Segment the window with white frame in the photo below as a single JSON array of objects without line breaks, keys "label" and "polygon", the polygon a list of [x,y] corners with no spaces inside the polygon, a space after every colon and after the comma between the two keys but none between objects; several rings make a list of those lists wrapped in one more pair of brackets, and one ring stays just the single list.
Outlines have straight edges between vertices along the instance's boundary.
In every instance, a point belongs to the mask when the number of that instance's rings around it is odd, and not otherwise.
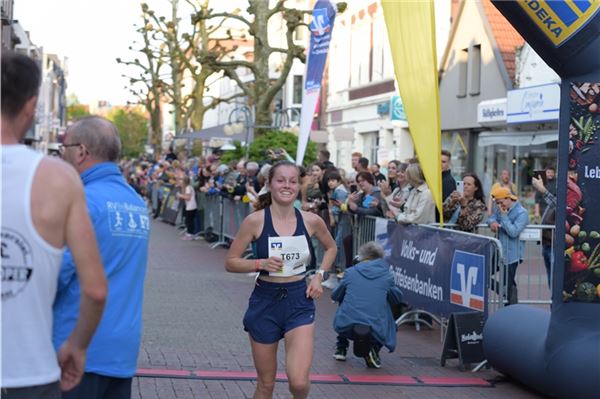
[{"label": "window with white frame", "polygon": [[457,97],[465,97],[467,93],[468,66],[468,47],[458,51],[458,78]]},{"label": "window with white frame", "polygon": [[469,71],[469,94],[473,96],[480,94],[481,64],[481,45],[473,45],[469,50],[469,64],[470,62]]}]

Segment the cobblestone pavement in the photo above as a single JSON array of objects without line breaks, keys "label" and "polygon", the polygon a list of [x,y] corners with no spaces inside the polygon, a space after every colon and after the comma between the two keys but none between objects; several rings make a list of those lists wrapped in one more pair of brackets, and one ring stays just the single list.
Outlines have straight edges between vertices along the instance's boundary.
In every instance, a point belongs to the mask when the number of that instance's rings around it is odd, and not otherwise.
[{"label": "cobblestone pavement", "polygon": [[[173,226],[155,220],[153,225],[150,260],[146,280],[143,339],[138,362],[139,369],[153,369],[175,374],[173,378],[145,376],[135,377],[132,397],[148,399],[159,398],[251,398],[254,391],[254,381],[246,379],[202,379],[190,376],[190,372],[199,370],[217,372],[254,372],[247,335],[243,330],[241,322],[254,283],[249,275],[226,273],[223,266],[226,250],[222,248],[210,249],[206,241],[181,241]],[[381,357],[383,366],[380,370],[366,369],[363,360],[350,356],[346,362],[338,362],[331,358],[336,341],[332,325],[335,306],[328,298],[329,291],[317,303],[315,354],[311,373],[323,375],[408,376],[417,378],[417,386],[405,386],[376,384],[364,385],[344,383],[313,383],[310,392],[311,398],[477,398],[535,398],[539,396],[513,381],[507,380],[493,370],[484,370],[477,373],[461,372],[455,360],[449,360],[445,368],[440,367],[439,362],[442,347],[439,328],[416,331],[411,326],[403,326],[398,333],[398,345],[394,354],[382,349]],[[423,377],[480,378],[493,383],[487,387],[464,386],[446,387],[433,386],[423,383]],[[290,398],[286,382],[277,382],[274,394],[275,398]],[[283,345],[279,345],[279,372],[285,372]],[[189,377],[183,378],[178,374],[184,374]]]}]

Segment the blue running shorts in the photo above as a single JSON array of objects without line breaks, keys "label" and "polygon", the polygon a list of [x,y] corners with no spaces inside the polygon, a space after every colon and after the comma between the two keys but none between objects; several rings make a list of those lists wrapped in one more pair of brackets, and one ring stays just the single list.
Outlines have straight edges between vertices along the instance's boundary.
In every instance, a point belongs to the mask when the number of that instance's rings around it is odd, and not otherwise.
[{"label": "blue running shorts", "polygon": [[248,332],[254,341],[264,344],[272,344],[282,339],[285,333],[297,327],[313,323],[315,316],[315,306],[312,298],[306,298],[307,285],[305,279],[289,283],[274,283],[258,279],[249,301],[249,305],[243,320],[244,330]]}]

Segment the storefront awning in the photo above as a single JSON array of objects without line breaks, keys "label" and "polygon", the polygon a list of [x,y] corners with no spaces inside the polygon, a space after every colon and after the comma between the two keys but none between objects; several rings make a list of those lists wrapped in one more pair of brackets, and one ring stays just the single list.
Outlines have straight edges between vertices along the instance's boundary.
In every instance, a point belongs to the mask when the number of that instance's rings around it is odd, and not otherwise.
[{"label": "storefront awning", "polygon": [[558,141],[558,131],[554,130],[547,130],[543,131],[526,131],[512,132],[502,131],[494,132],[490,131],[480,132],[478,139],[478,146],[500,145],[523,146],[540,145],[555,141]]}]

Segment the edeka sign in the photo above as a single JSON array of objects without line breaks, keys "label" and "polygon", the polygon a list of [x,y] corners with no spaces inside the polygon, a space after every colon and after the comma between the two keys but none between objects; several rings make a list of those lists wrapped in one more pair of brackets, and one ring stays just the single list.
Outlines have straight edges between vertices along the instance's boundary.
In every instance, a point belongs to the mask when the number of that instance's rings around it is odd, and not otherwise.
[{"label": "edeka sign", "polygon": [[459,234],[451,230],[415,225],[401,225],[391,222],[387,225],[389,240],[386,246],[389,250],[388,260],[393,268],[395,283],[402,289],[404,301],[416,308],[425,310],[441,317],[447,317],[453,312],[463,312],[469,310],[487,312],[487,285],[493,245],[489,239],[472,235]]},{"label": "edeka sign", "polygon": [[576,33],[589,22],[600,9],[600,1],[594,0],[563,1],[553,0],[521,0],[517,2],[546,37],[557,47],[561,45]]}]

